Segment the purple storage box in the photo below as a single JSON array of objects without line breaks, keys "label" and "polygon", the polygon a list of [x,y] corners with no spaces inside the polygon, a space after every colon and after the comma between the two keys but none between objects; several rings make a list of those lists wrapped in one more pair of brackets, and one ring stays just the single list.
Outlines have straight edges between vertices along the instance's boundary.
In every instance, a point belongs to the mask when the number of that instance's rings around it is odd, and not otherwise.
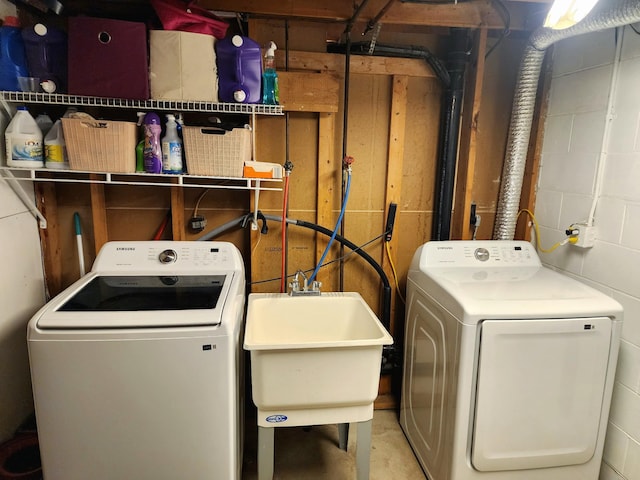
[{"label": "purple storage box", "polygon": [[144,23],[86,17],[71,17],[68,22],[68,89],[70,94],[145,100],[149,98],[149,90],[147,48],[147,32]]},{"label": "purple storage box", "polygon": [[215,46],[218,75],[218,94],[220,102],[247,103],[261,103],[262,57],[260,45],[252,39],[235,35],[216,42]]}]

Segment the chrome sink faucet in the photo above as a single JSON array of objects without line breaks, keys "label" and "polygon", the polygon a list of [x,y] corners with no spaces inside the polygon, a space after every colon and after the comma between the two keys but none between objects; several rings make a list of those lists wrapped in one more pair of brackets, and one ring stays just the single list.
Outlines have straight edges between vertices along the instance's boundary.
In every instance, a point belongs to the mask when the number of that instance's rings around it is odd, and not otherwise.
[{"label": "chrome sink faucet", "polygon": [[[307,295],[316,295],[316,296],[321,294],[320,288],[322,283],[318,281],[313,281],[309,287],[308,282],[308,278],[302,270],[298,270],[295,275],[293,281],[289,285],[290,289],[291,287],[290,294],[292,296]],[[302,283],[300,283],[300,277],[302,277]]]}]

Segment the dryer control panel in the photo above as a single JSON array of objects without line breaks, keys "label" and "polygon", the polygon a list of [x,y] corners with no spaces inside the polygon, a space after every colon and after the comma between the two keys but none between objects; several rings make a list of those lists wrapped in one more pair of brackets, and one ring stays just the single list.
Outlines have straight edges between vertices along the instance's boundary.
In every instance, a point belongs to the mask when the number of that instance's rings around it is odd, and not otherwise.
[{"label": "dryer control panel", "polygon": [[94,263],[92,271],[97,272],[125,272],[130,271],[165,272],[169,271],[177,273],[193,272],[209,272],[238,270],[244,268],[239,250],[233,244],[226,242],[174,241],[122,241],[120,242],[108,242],[101,249]]},{"label": "dryer control panel", "polygon": [[510,241],[493,240],[489,241],[435,241],[429,242],[420,248],[420,268],[447,267],[471,267],[475,266],[492,267],[537,267],[541,265],[539,258],[532,244],[524,241]]}]

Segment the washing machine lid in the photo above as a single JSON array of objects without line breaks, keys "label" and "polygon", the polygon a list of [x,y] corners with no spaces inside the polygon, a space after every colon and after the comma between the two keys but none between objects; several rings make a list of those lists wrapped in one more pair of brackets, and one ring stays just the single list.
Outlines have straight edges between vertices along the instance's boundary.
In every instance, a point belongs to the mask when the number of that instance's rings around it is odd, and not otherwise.
[{"label": "washing machine lid", "polygon": [[205,275],[104,275],[92,272],[50,302],[49,306],[38,320],[38,327],[44,329],[89,329],[219,325],[223,320],[223,313],[234,278],[234,272],[229,272]]}]

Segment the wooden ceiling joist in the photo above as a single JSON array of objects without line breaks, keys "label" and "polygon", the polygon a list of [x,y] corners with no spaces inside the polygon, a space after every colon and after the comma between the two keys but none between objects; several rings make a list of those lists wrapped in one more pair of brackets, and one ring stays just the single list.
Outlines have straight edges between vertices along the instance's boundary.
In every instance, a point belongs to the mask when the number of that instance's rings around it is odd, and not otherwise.
[{"label": "wooden ceiling joist", "polygon": [[[381,20],[383,24],[424,26],[429,27],[451,27],[500,29],[504,28],[504,20],[492,0],[472,0],[456,3],[435,3],[431,4],[404,2],[398,0],[389,9]],[[320,2],[313,0],[284,0],[277,2],[266,2],[259,0],[200,0],[199,5],[205,8],[222,12],[239,12],[262,17],[305,19],[333,22],[347,22],[353,15],[355,2],[340,0],[327,0]],[[542,9],[539,2],[533,3],[519,1],[507,3],[511,19],[510,30],[529,30],[539,25],[531,25],[532,14]],[[376,16],[385,6],[388,0],[370,0],[362,10],[358,18],[359,22],[365,23]]]}]

